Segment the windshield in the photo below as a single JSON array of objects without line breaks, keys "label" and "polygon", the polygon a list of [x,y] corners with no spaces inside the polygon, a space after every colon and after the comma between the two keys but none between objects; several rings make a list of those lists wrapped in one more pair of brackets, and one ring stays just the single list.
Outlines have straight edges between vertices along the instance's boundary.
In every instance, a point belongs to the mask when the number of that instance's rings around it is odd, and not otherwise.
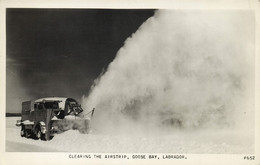
[{"label": "windshield", "polygon": [[45,102],[44,105],[45,108],[48,109],[58,109],[59,107],[58,102]]}]

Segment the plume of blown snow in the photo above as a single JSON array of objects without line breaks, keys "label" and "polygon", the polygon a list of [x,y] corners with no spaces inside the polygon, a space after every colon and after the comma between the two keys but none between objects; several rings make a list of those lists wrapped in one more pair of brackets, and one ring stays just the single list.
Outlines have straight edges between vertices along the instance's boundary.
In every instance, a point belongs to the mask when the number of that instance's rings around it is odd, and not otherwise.
[{"label": "plume of blown snow", "polygon": [[83,100],[83,105],[85,109],[97,108],[92,120],[92,128],[98,131],[105,131],[142,132],[145,128],[162,129],[166,128],[187,129],[197,129],[235,128],[244,129],[252,128],[254,121],[254,51],[253,16],[250,11],[183,11],[159,10],[150,18],[130,37],[126,40],[124,45],[118,52],[115,59],[111,63],[105,73],[97,80],[88,97]]}]

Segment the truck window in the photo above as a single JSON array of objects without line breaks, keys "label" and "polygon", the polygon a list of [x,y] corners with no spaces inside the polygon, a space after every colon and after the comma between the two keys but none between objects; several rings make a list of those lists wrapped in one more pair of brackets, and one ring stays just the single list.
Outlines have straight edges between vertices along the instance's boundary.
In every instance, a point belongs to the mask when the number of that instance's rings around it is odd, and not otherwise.
[{"label": "truck window", "polygon": [[44,105],[46,109],[58,109],[59,107],[57,102],[45,102]]}]

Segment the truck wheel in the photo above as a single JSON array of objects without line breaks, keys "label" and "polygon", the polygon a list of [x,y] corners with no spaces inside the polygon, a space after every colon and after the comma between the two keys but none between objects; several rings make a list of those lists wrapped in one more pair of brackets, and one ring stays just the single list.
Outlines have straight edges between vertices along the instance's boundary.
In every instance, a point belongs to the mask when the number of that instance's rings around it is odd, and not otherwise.
[{"label": "truck wheel", "polygon": [[25,129],[23,125],[22,124],[20,133],[21,137],[24,137],[25,135]]},{"label": "truck wheel", "polygon": [[42,133],[40,127],[37,128],[36,137],[38,139],[45,140],[45,134]]},{"label": "truck wheel", "polygon": [[42,132],[40,127],[37,127],[36,137],[37,139],[41,139],[41,141],[44,134]]},{"label": "truck wheel", "polygon": [[29,130],[24,129],[25,133],[25,137],[28,138],[30,137],[30,135],[28,131]]},{"label": "truck wheel", "polygon": [[36,139],[41,139],[42,134],[40,128],[37,128],[36,137]]},{"label": "truck wheel", "polygon": [[42,134],[41,139],[41,140],[46,141],[46,139],[45,134]]}]

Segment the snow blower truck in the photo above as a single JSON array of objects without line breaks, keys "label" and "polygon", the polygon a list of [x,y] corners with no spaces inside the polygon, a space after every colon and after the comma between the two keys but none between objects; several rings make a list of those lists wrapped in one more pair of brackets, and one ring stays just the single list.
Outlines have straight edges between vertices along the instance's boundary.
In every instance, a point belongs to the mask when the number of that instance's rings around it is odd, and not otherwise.
[{"label": "snow blower truck", "polygon": [[79,117],[83,111],[80,105],[76,100],[72,98],[53,97],[44,98],[38,99],[34,101],[26,101],[22,103],[21,120],[17,120],[16,126],[22,127],[20,133],[21,137],[31,138],[35,139],[48,140],[52,139],[55,134],[61,133],[70,129],[76,129],[83,133],[89,133],[90,127],[90,120],[94,113],[94,109],[90,111],[91,117]]}]

